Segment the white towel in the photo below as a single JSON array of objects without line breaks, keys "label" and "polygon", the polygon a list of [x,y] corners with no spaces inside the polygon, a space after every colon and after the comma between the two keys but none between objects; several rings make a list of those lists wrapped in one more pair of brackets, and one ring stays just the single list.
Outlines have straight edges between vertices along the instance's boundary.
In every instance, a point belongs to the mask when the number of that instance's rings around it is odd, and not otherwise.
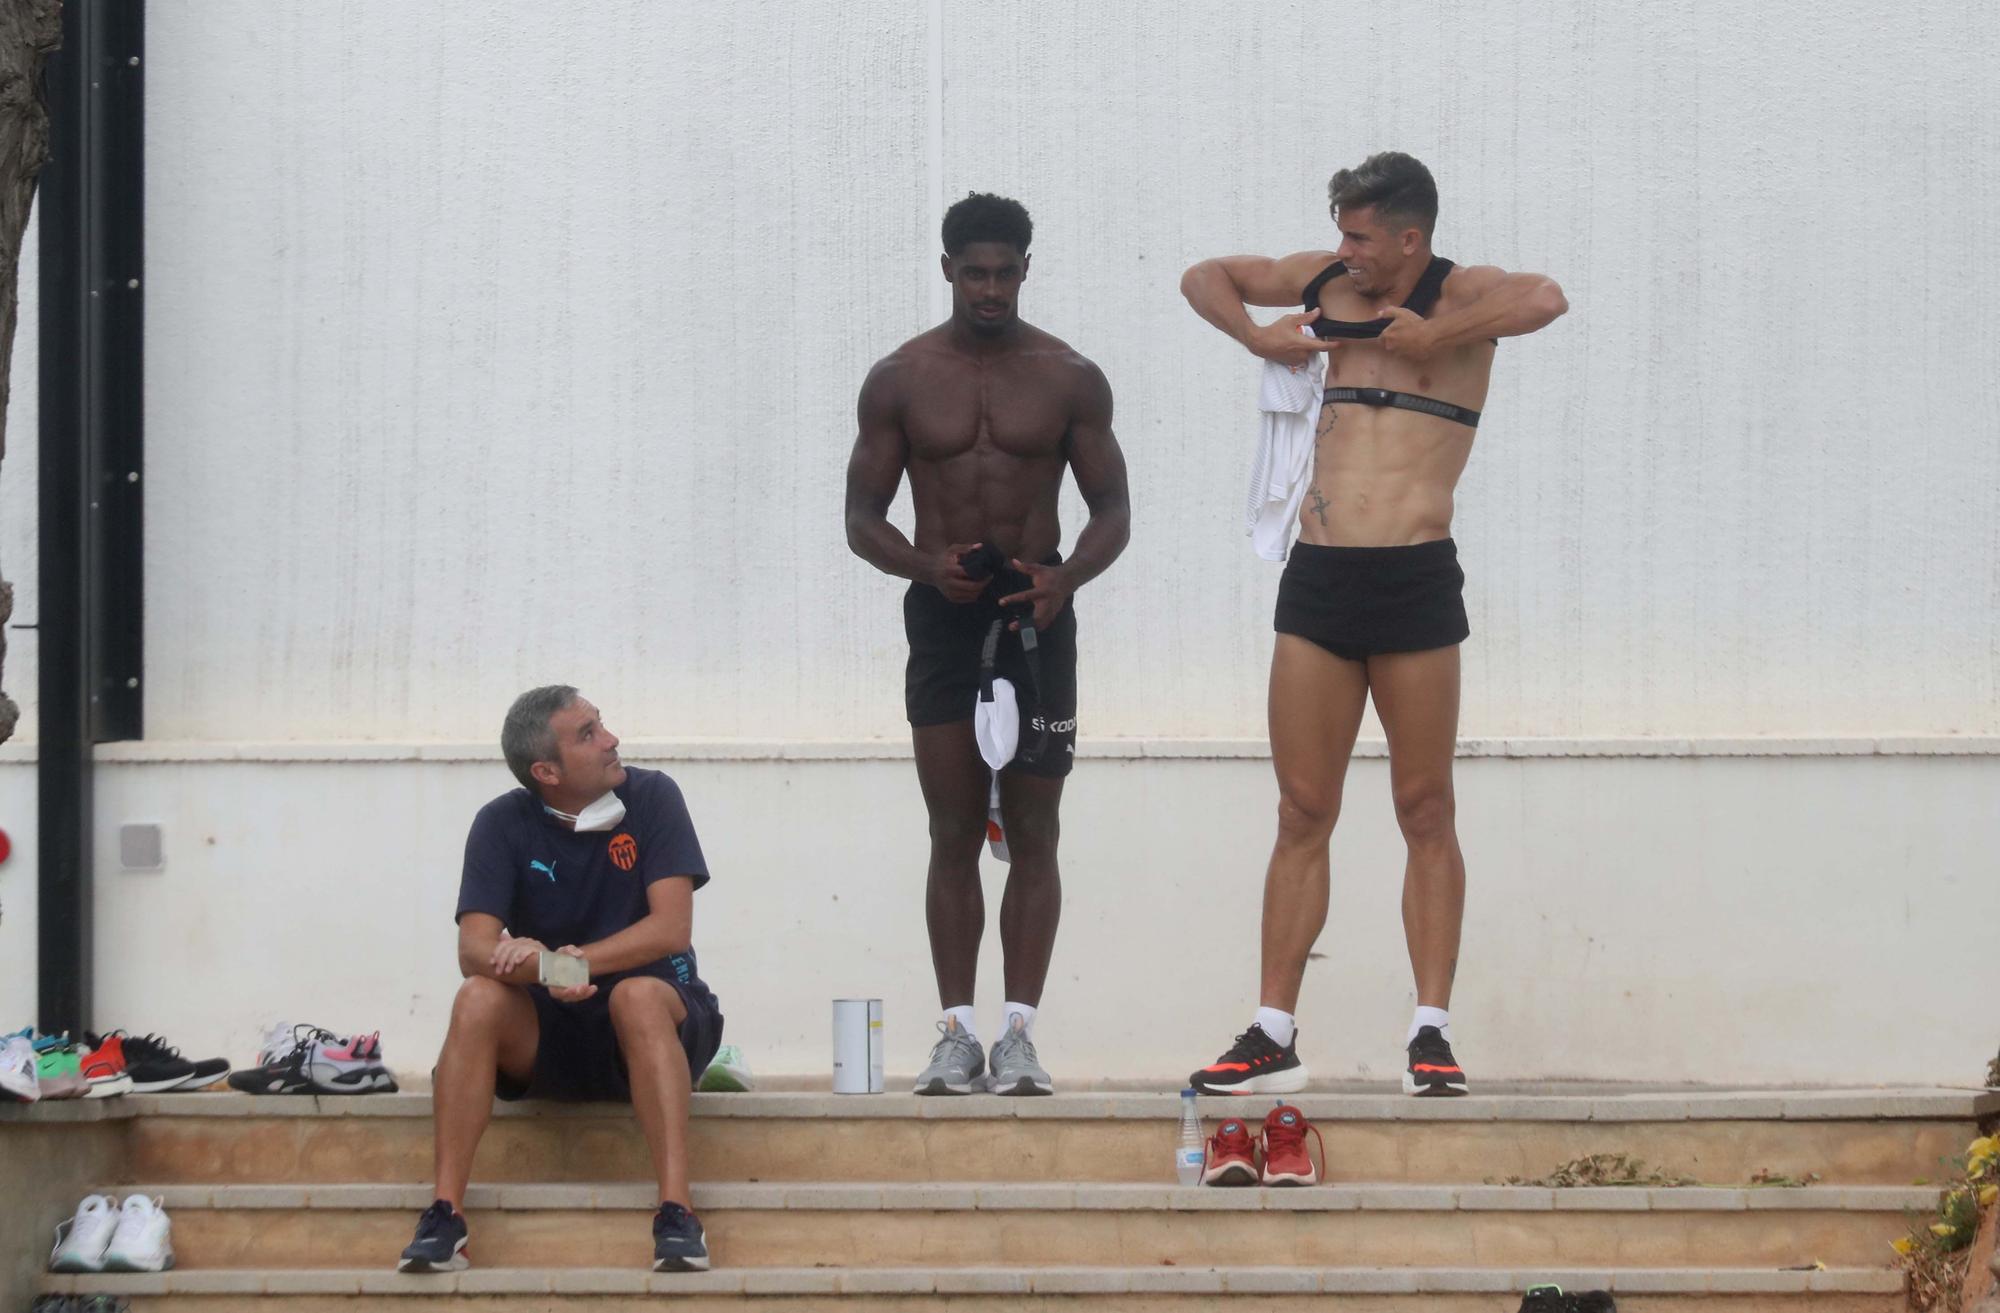
[{"label": "white towel", "polygon": [[1295,369],[1274,361],[1265,361],[1260,384],[1258,444],[1252,469],[1247,510],[1247,530],[1261,559],[1284,561],[1312,473],[1315,421],[1321,403],[1325,356],[1317,352],[1306,364]]},{"label": "white towel", "polygon": [[993,699],[976,702],[974,720],[975,740],[982,758],[991,770],[987,835],[994,857],[1011,865],[1011,856],[1005,837],[1000,801],[999,773],[1014,757],[1018,744],[1020,718],[1017,694],[1011,682],[1002,676],[992,680]]}]

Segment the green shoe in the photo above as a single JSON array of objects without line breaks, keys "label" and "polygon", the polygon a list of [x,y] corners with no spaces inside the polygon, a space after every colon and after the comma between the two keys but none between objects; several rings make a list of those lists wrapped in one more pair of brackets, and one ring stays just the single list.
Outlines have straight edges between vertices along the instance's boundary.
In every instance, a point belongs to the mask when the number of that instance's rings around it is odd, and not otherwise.
[{"label": "green shoe", "polygon": [[80,1058],[74,1047],[50,1048],[37,1056],[37,1073],[43,1099],[80,1098],[89,1086],[80,1073]]},{"label": "green shoe", "polygon": [[739,1048],[734,1045],[722,1045],[703,1072],[695,1088],[702,1092],[749,1092],[753,1087],[753,1079]]}]

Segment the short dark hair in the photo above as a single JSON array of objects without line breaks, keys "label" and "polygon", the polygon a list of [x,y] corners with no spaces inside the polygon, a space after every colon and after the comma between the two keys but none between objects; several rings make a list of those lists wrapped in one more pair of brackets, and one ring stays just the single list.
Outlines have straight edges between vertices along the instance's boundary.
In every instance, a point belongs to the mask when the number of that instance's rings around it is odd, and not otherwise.
[{"label": "short dark hair", "polygon": [[1420,228],[1428,239],[1433,232],[1438,211],[1438,191],[1430,171],[1418,160],[1403,152],[1387,151],[1371,155],[1357,168],[1338,170],[1328,183],[1329,211],[1337,219],[1341,208],[1373,208],[1379,216],[1395,224]]},{"label": "short dark hair", "polygon": [[535,688],[522,694],[512,704],[503,723],[501,746],[509,768],[520,783],[531,792],[539,793],[539,785],[530,771],[534,763],[559,760],[556,737],[550,725],[553,716],[569,706],[576,698],[578,691],[574,686],[552,685]]},{"label": "short dark hair", "polygon": [[993,194],[972,192],[951,206],[943,217],[942,238],[945,254],[955,256],[972,242],[993,241],[1008,243],[1025,255],[1031,242],[1032,222],[1026,208],[1014,200]]}]

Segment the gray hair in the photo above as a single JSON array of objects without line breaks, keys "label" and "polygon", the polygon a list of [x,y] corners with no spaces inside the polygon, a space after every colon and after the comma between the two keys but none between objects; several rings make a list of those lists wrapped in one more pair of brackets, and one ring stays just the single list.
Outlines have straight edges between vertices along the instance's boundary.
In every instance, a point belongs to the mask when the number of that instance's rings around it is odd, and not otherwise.
[{"label": "gray hair", "polygon": [[532,766],[538,762],[558,760],[556,736],[550,726],[551,718],[574,701],[579,691],[574,686],[550,685],[530,690],[517,697],[506,714],[501,735],[501,747],[510,770],[521,784],[532,792],[539,792],[539,785],[531,773]]},{"label": "gray hair", "polygon": [[1328,183],[1329,210],[1336,218],[1342,208],[1373,208],[1380,217],[1406,227],[1418,227],[1428,238],[1433,232],[1438,211],[1438,195],[1435,182],[1427,167],[1407,153],[1388,151],[1371,155],[1357,168],[1338,170]]}]

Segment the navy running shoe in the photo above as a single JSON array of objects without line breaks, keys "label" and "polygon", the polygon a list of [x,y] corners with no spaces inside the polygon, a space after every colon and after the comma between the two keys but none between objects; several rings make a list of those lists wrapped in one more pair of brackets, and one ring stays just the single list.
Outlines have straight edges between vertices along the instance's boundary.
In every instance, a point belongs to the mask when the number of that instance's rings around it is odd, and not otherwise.
[{"label": "navy running shoe", "polygon": [[467,1255],[468,1231],[464,1217],[447,1201],[440,1199],[434,1201],[420,1217],[414,1239],[403,1251],[397,1270],[406,1273],[428,1273],[460,1271],[470,1266]]},{"label": "navy running shoe", "polygon": [[653,1224],[655,1247],[654,1271],[707,1271],[710,1266],[704,1231],[698,1217],[678,1203],[663,1202],[656,1213]]}]

